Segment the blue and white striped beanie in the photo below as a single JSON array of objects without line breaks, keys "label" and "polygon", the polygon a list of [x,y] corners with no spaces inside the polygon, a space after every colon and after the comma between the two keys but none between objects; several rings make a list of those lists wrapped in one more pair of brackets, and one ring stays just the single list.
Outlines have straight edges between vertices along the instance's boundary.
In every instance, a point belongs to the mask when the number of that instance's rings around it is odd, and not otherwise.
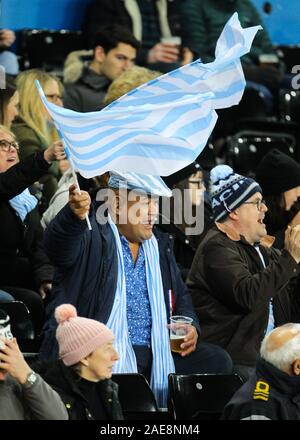
[{"label": "blue and white striped beanie", "polygon": [[109,180],[107,185],[111,188],[133,190],[139,192],[139,191],[150,195],[162,197],[172,197],[172,192],[167,186],[164,182],[161,177],[130,172],[111,171]]},{"label": "blue and white striped beanie", "polygon": [[262,193],[262,189],[256,181],[251,178],[234,173],[233,169],[227,165],[218,165],[212,169],[210,173],[211,189],[211,200],[214,218],[214,220],[218,222],[225,219],[228,214],[240,206],[254,194],[258,192]]}]

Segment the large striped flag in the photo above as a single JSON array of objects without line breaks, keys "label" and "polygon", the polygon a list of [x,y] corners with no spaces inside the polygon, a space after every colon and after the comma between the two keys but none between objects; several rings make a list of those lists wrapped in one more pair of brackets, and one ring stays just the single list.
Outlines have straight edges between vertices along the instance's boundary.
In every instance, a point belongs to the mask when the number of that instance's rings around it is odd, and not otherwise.
[{"label": "large striped flag", "polygon": [[42,99],[65,143],[75,169],[87,178],[102,174],[107,171],[128,171],[154,175],[169,175],[183,168],[195,160],[204,148],[217,120],[216,110],[238,104],[244,92],[245,81],[239,57],[249,52],[253,40],[260,26],[242,29],[236,12],[226,24],[217,42],[214,62],[203,64],[198,60],[164,75],[133,90],[100,111],[87,113],[80,113],[59,107],[48,102],[39,84],[37,84]]}]

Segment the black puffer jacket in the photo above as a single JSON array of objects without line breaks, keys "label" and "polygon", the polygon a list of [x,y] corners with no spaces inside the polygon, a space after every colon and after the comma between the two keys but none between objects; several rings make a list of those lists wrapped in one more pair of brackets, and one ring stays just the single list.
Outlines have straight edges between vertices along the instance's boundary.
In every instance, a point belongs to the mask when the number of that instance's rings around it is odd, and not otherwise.
[{"label": "black puffer jacket", "polygon": [[[35,366],[35,371],[39,371],[39,373],[44,379],[60,396],[68,411],[70,420],[93,420],[93,418],[89,404],[82,394],[78,385],[80,378],[70,367],[66,367],[62,361],[58,361],[48,366],[45,364],[40,364]],[[122,420],[124,419],[121,407],[118,398],[118,385],[111,380],[102,380],[97,383],[97,388],[106,414],[103,413],[103,420]]]}]

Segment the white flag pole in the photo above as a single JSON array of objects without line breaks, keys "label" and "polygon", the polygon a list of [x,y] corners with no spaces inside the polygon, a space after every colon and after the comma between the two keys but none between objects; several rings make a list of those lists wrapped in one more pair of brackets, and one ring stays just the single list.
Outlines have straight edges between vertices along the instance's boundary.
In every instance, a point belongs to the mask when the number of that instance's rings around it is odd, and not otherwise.
[{"label": "white flag pole", "polygon": [[[74,182],[79,193],[80,195],[81,193],[81,192],[77,177],[74,167],[73,162],[70,156],[69,151],[59,129],[57,128],[58,133],[62,141],[66,155],[67,159],[69,162],[71,169]],[[85,217],[87,225],[89,230],[93,230],[92,229],[88,213],[86,213]]]}]

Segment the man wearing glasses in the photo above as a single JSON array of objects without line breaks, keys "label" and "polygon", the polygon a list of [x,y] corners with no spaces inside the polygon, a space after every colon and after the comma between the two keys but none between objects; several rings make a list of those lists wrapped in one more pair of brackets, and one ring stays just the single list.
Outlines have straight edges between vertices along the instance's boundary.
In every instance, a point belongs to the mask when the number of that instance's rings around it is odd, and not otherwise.
[{"label": "man wearing glasses", "polygon": [[300,250],[300,229],[297,227],[288,229],[285,240],[285,249],[281,252],[271,248],[273,241],[267,234],[264,218],[268,209],[262,197],[262,191],[258,183],[250,178],[239,175],[226,165],[219,165],[211,170],[211,198],[215,224],[208,232],[198,248],[189,275],[187,283],[192,293],[194,305],[199,319],[202,331],[202,339],[219,345],[228,351],[232,358],[237,372],[246,380],[254,369],[263,337],[276,326],[289,322],[298,322],[300,317],[296,307],[299,302],[296,286],[299,272]]}]

